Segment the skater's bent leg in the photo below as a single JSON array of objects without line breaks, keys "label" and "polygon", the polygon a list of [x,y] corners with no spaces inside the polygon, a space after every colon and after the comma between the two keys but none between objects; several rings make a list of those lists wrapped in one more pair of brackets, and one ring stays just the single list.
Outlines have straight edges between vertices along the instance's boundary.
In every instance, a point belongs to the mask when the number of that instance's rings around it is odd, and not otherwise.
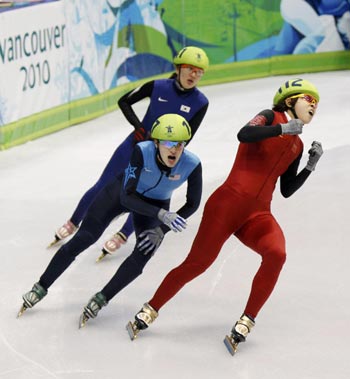
[{"label": "skater's bent leg", "polygon": [[119,182],[115,182],[110,184],[98,195],[84,219],[80,228],[73,238],[61,247],[52,259],[47,268],[41,277],[39,283],[47,290],[53,283],[70,265],[80,253],[96,242],[113,219],[117,215],[124,211],[120,204],[119,197]]},{"label": "skater's bent leg", "polygon": [[132,142],[132,138],[127,138],[114,152],[101,175],[98,180],[83,196],[79,202],[70,220],[77,227],[85,216],[90,206],[94,201],[96,197],[104,187],[116,178],[120,172],[121,172],[125,169],[130,158],[133,147]]},{"label": "skater's bent leg", "polygon": [[229,238],[232,233],[227,226],[215,221],[204,212],[202,220],[188,256],[180,265],[168,273],[150,301],[148,302],[152,307],[158,311],[161,307],[180,291],[183,286],[201,274],[214,262],[220,251],[225,241]]},{"label": "skater's bent leg", "polygon": [[272,215],[264,215],[252,220],[241,229],[236,235],[243,243],[261,255],[262,261],[260,266],[253,280],[251,290],[244,313],[255,319],[261,309],[270,296],[277,282],[278,278],[286,259],[285,239],[282,230]]},{"label": "skater's bent leg", "polygon": [[108,175],[104,174],[104,172],[94,186],[89,189],[83,196],[79,202],[77,207],[74,212],[70,220],[77,227],[83,219],[99,194],[113,179],[110,174]]},{"label": "skater's bent leg", "polygon": [[119,232],[122,233],[127,239],[134,231],[133,217],[131,213],[130,212],[126,220]]},{"label": "skater's bent leg", "polygon": [[53,283],[73,262],[78,255],[99,239],[105,229],[105,226],[87,215],[82,224],[81,227],[72,239],[62,246],[56,253],[50,262],[47,268],[38,282],[47,290]]},{"label": "skater's bent leg", "polygon": [[151,254],[143,255],[136,247],[131,255],[125,259],[111,279],[101,291],[104,295],[108,303],[117,293],[118,293],[124,288],[141,275],[145,266],[148,262],[152,256]]},{"label": "skater's bent leg", "polygon": [[93,202],[97,195],[101,189],[102,183],[97,182],[96,184],[87,191],[85,193],[80,200],[70,219],[71,223],[72,222],[77,228],[84,217],[88,209]]}]

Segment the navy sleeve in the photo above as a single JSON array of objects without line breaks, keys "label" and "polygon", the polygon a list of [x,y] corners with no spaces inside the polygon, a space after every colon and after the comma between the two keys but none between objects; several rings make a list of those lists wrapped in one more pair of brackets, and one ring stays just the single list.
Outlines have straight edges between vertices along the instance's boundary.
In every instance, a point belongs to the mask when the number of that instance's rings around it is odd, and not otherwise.
[{"label": "navy sleeve", "polygon": [[302,155],[302,152],[291,164],[288,168],[285,173],[281,175],[280,180],[280,190],[283,197],[287,198],[294,194],[304,183],[311,173],[312,172],[304,168],[298,175],[297,172]]},{"label": "navy sleeve", "polygon": [[[272,110],[268,109],[262,111],[258,114],[251,120],[238,132],[237,137],[240,142],[248,143],[261,141],[267,138],[275,137],[282,134],[281,124],[272,125],[274,114]],[[264,126],[263,128],[260,126]]]},{"label": "navy sleeve", "polygon": [[[198,208],[200,204],[201,200],[202,192],[202,166],[200,162],[189,176],[187,182],[186,202],[176,213],[182,217],[186,219],[192,215]],[[160,225],[160,227],[165,234],[170,230],[169,227],[164,224]]]},{"label": "navy sleeve", "polygon": [[140,148],[136,145],[132,154],[129,165],[125,170],[122,188],[120,198],[121,196],[121,204],[125,207],[129,209],[130,211],[151,217],[157,217],[160,208],[156,206],[152,205],[143,199],[136,191],[137,185],[144,165],[142,152],[141,152]]},{"label": "navy sleeve", "polygon": [[189,121],[189,124],[191,128],[191,139],[187,142],[187,146],[191,140],[192,140],[200,125],[207,111],[209,104],[210,103],[206,103]]},{"label": "navy sleeve", "polygon": [[202,166],[200,162],[192,172],[188,178],[187,185],[186,202],[177,212],[181,217],[186,218],[190,217],[198,208],[200,204],[202,193]]},{"label": "navy sleeve", "polygon": [[133,104],[146,98],[151,96],[153,89],[154,85],[154,81],[150,81],[139,87],[129,92],[124,95],[119,99],[118,104],[123,114],[130,124],[134,126],[135,129],[141,128],[142,124],[140,120],[137,116],[132,107]]}]

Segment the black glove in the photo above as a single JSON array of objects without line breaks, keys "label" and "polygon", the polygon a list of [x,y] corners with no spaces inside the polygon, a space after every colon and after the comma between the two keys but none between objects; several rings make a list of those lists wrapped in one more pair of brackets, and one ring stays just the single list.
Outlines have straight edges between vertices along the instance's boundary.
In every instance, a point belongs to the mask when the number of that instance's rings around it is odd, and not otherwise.
[{"label": "black glove", "polygon": [[320,142],[314,141],[311,146],[311,147],[308,152],[309,156],[309,158],[306,167],[309,171],[314,171],[317,163],[321,156],[322,156],[323,152],[322,146]]},{"label": "black glove", "polygon": [[138,237],[137,245],[136,246],[139,250],[139,251],[143,252],[143,255],[147,255],[150,253],[154,254],[160,245],[164,237],[164,233],[160,227],[156,227],[156,228],[143,231]]},{"label": "black glove", "polygon": [[143,127],[139,127],[141,128],[136,128],[134,132],[134,140],[135,144],[139,142],[145,141],[147,138],[147,133]]}]

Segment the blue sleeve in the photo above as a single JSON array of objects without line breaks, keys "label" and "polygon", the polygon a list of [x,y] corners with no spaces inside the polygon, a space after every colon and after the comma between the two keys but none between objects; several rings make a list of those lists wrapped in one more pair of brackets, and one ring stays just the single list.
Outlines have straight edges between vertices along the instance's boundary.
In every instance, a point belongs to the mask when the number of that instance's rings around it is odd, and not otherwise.
[{"label": "blue sleeve", "polygon": [[130,210],[130,211],[151,217],[157,217],[160,208],[156,206],[152,205],[143,199],[136,191],[139,179],[144,165],[143,156],[140,148],[136,145],[134,149],[128,166],[125,170],[120,198],[122,205]]}]

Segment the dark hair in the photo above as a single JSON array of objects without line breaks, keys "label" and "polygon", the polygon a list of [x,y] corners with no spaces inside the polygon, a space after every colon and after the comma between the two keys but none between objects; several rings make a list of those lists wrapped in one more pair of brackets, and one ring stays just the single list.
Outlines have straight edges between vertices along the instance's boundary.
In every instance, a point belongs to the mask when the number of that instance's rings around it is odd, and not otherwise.
[{"label": "dark hair", "polygon": [[281,100],[279,103],[273,106],[272,110],[278,112],[285,112],[289,109],[294,107],[298,99],[299,98],[292,98],[290,102],[292,104],[289,106],[287,106],[285,102],[286,99]]}]

